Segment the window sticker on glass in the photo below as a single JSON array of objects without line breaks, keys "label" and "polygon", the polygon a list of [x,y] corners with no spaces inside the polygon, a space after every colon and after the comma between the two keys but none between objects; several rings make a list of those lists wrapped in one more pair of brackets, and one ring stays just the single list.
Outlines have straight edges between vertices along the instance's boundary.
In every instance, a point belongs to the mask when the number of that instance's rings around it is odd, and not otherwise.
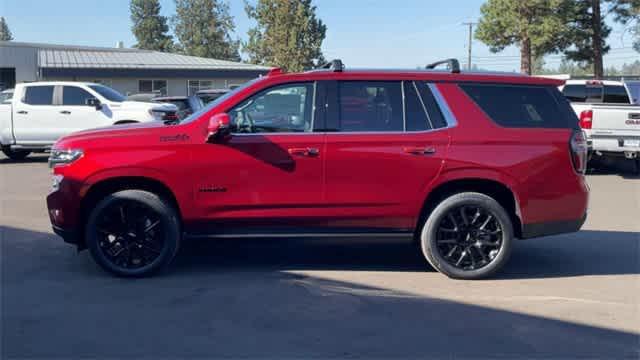
[{"label": "window sticker on glass", "polygon": [[542,122],[544,121],[540,115],[537,111],[534,105],[530,104],[524,104],[525,107],[532,121],[537,122]]}]

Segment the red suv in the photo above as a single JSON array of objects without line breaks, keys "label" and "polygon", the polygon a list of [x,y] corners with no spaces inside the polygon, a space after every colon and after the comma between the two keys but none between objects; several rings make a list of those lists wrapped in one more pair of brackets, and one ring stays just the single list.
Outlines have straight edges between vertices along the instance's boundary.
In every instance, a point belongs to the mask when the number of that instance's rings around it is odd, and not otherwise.
[{"label": "red suv", "polygon": [[446,60],[451,70],[369,71],[344,69],[340,60],[318,70],[288,75],[277,69],[226,94],[179,124],[161,122],[110,127],[76,133],[59,140],[52,151],[53,189],[46,201],[54,231],[69,242],[88,249],[98,265],[119,276],[143,276],[167,267],[177,253],[181,241],[193,238],[353,237],[357,236],[413,238],[432,267],[452,278],[477,279],[493,275],[506,264],[515,240],[578,231],[585,221],[589,191],[584,176],[587,146],[573,110],[557,88],[559,81],[513,74],[460,73],[457,60]]}]

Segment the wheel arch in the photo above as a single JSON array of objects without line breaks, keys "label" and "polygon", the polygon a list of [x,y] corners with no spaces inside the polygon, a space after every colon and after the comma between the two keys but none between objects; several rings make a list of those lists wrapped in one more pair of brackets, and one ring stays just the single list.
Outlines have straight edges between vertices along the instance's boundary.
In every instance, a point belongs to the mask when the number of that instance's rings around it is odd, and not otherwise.
[{"label": "wheel arch", "polygon": [[417,235],[421,229],[419,228],[438,204],[446,198],[457,193],[466,192],[475,192],[484,194],[493,198],[507,211],[513,223],[515,237],[520,238],[522,235],[522,218],[519,203],[517,197],[509,185],[495,179],[478,177],[472,177],[468,178],[460,178],[448,180],[437,185],[429,192],[423,203],[416,228]]},{"label": "wheel arch", "polygon": [[118,176],[103,179],[90,185],[83,197],[80,203],[79,210],[80,217],[79,222],[80,227],[78,232],[80,244],[84,245],[84,231],[91,209],[101,200],[110,194],[124,190],[141,190],[153,193],[165,199],[176,210],[181,226],[183,217],[181,210],[175,194],[165,183],[157,179],[143,176]]}]

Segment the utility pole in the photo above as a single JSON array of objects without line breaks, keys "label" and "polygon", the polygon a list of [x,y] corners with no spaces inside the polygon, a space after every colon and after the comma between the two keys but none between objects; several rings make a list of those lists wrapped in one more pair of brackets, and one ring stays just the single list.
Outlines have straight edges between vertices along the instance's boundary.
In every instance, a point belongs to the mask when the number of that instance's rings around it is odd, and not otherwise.
[{"label": "utility pole", "polygon": [[472,50],[473,30],[473,26],[477,24],[476,22],[466,22],[461,25],[468,26],[468,55],[467,68],[470,72],[472,65]]}]

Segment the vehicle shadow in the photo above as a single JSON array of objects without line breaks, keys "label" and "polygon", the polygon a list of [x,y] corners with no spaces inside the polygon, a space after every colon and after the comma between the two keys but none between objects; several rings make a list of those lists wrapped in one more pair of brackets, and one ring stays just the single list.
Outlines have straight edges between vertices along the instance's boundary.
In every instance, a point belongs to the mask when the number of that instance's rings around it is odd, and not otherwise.
[{"label": "vehicle shadow", "polygon": [[19,163],[45,163],[47,162],[49,157],[48,154],[30,154],[29,156],[22,160],[13,160],[8,158],[3,155],[5,154],[0,154],[0,164],[6,164],[10,163],[14,164]]},{"label": "vehicle shadow", "polygon": [[[424,259],[418,248],[410,241],[367,238],[361,239],[283,239],[203,240],[184,241],[182,249],[175,262],[176,271],[193,273],[201,271],[243,269],[301,270],[380,271],[434,271]],[[516,241],[510,261],[497,279],[521,279],[606,275],[640,274],[640,260],[639,255],[640,233],[605,231],[582,231],[577,233],[536,239]]]},{"label": "vehicle shadow", "polygon": [[[113,278],[98,270],[85,253],[79,256],[52,234],[4,226],[0,228],[2,299],[2,358],[143,358],[191,358],[200,357],[299,358],[321,357],[332,358],[583,358],[636,358],[640,351],[637,333],[593,326],[471,304],[472,298],[464,303],[345,281],[332,280],[285,271],[293,262],[317,269],[325,269],[328,263],[337,262],[339,269],[351,269],[354,256],[362,267],[395,269],[403,268],[398,261],[418,262],[407,248],[372,245],[341,248],[325,245],[306,245],[312,250],[327,248],[321,252],[296,250],[277,244],[250,249],[251,241],[233,244],[229,242],[189,245],[179,259],[179,265],[167,274],[149,279],[133,280]],[[625,259],[597,259],[611,265],[596,272],[623,273],[632,270],[612,264]],[[597,236],[611,236],[615,246],[628,245],[629,237],[604,233]],[[591,255],[577,248],[576,257],[587,255],[586,263],[592,262]],[[565,256],[556,258],[552,250],[548,261],[567,261]],[[582,274],[582,269],[564,270],[555,273]],[[219,253],[198,254],[201,250]],[[328,261],[335,256],[343,260]],[[516,261],[524,255],[516,253]]]},{"label": "vehicle shadow", "polygon": [[605,158],[589,161],[589,168],[587,175],[597,176],[600,175],[618,175],[626,179],[640,179],[640,162],[629,160],[622,158]]}]

